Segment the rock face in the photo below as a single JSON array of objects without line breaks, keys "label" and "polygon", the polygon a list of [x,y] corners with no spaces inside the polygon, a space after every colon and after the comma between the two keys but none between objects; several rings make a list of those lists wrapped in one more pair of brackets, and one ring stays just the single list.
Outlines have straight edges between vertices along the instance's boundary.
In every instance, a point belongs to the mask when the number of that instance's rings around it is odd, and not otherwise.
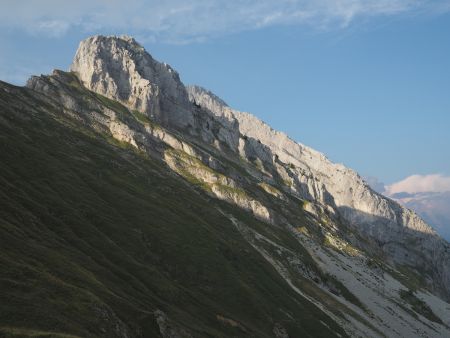
[{"label": "rock face", "polygon": [[[374,218],[379,218],[384,220],[386,224],[392,227],[399,226],[422,233],[435,235],[434,230],[426,224],[418,217],[409,211],[401,207],[396,203],[373,191],[356,172],[340,164],[331,163],[323,154],[290,139],[286,134],[274,130],[262,121],[250,114],[233,110],[213,94],[197,86],[188,87],[190,99],[211,111],[216,116],[237,121],[240,133],[248,140],[241,141],[239,153],[247,158],[253,154],[259,155],[260,159],[270,165],[274,165],[274,158],[292,168],[291,173],[295,182],[291,188],[295,190],[306,199],[318,201],[331,206],[342,214],[349,221],[357,223],[373,223]],[[249,138],[258,142],[248,142]]]},{"label": "rock face", "polygon": [[[239,150],[240,156],[247,158],[256,157],[276,175],[290,181],[289,188],[303,198],[312,201],[318,201],[358,231],[378,243],[390,259],[397,263],[404,264],[423,270],[429,270],[431,263],[440,285],[435,288],[450,297],[450,257],[448,253],[448,244],[437,233],[412,211],[372,190],[366,182],[354,171],[340,164],[331,163],[322,153],[294,141],[285,134],[275,130],[251,114],[234,110],[212,93],[197,86],[190,86],[188,90],[190,99],[205,108],[218,118],[236,122],[240,131]],[[405,250],[411,242],[416,243],[413,251]]]},{"label": "rock face", "polygon": [[133,38],[125,36],[120,37],[110,36],[94,36],[81,42],[70,69],[77,74],[84,85],[93,91],[120,102],[133,109],[146,113],[151,118],[165,124],[170,124],[184,127],[193,122],[189,109],[190,105],[185,87],[181,82],[178,73],[168,65],[154,60]]}]

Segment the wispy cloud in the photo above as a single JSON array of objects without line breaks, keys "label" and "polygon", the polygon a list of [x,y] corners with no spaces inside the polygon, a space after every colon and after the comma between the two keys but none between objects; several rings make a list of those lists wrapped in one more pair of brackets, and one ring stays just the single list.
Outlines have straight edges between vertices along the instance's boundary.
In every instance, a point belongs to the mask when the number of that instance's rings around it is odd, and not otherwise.
[{"label": "wispy cloud", "polygon": [[450,192],[450,176],[446,176],[439,174],[432,174],[430,175],[414,175],[410,176],[403,180],[385,187],[385,194],[389,196],[399,193],[405,192],[410,194],[430,192]]},{"label": "wispy cloud", "polygon": [[226,34],[276,25],[305,24],[320,28],[327,27],[345,27],[360,17],[389,16],[412,12],[444,12],[450,10],[450,0],[276,0],[236,0],[232,1],[214,0],[169,0],[165,1],[147,0],[130,0],[126,1],[112,0],[84,0],[72,1],[50,0],[30,0],[26,1],[4,0],[0,3],[0,26],[24,30],[32,34],[44,34],[51,37],[64,36],[71,28],[89,32],[110,30],[114,31],[126,31],[145,36],[149,39],[173,42],[198,41]]}]

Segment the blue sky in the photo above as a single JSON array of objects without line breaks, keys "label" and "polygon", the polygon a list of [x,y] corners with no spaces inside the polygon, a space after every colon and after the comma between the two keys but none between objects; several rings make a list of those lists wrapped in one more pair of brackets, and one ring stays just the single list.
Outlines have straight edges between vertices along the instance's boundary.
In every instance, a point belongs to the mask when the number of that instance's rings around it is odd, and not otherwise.
[{"label": "blue sky", "polygon": [[128,34],[136,37],[155,58],[168,63],[178,70],[184,83],[201,85],[211,90],[235,108],[253,113],[277,129],[284,131],[296,140],[320,150],[333,160],[351,167],[365,176],[374,176],[387,183],[393,183],[414,174],[426,175],[439,174],[445,179],[450,175],[450,1],[390,0],[281,0],[277,1],[255,0],[220,1],[214,0],[129,1],[83,0],[75,2],[51,0],[20,1],[2,0],[0,4],[0,79],[22,85],[30,75],[50,72],[54,68],[67,69],[81,39],[94,34]]}]

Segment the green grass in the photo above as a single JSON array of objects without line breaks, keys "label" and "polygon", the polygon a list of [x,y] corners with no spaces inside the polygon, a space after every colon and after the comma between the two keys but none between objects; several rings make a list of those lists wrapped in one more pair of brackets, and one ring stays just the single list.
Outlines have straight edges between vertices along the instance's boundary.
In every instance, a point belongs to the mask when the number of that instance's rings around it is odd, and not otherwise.
[{"label": "green grass", "polygon": [[132,110],[131,112],[134,117],[139,121],[144,124],[154,125],[155,123],[149,119],[149,118],[147,115],[136,110]]},{"label": "green grass", "polygon": [[108,98],[100,94],[93,92],[91,93],[105,106],[111,109],[120,114],[126,115],[130,114],[129,110],[122,104],[118,102]]},{"label": "green grass", "polygon": [[[251,337],[272,337],[274,323],[283,323],[291,337],[312,336],[329,337],[344,333],[332,319],[291,289],[277,273],[243,238],[231,223],[217,208],[225,210],[255,227],[266,226],[239,209],[201,194],[187,185],[166,166],[88,130],[82,123],[57,116],[58,110],[48,111],[51,107],[21,91],[14,96],[0,90],[0,264],[0,332],[6,335],[41,336],[120,337],[119,328],[127,330],[132,337],[141,335],[155,337],[159,335],[153,312],[160,308],[174,322],[190,331],[196,337],[223,337],[236,335],[236,329],[218,322],[217,315],[237,321]],[[277,236],[286,240],[287,245],[295,245],[295,240],[279,229]],[[325,322],[331,330],[320,323]],[[113,109],[122,109],[114,104]]]},{"label": "green grass", "polygon": [[278,189],[271,185],[265,182],[262,182],[257,185],[266,192],[272,195],[277,197],[281,197],[282,195],[282,193]]},{"label": "green grass", "polygon": [[[344,253],[349,256],[357,256],[361,254],[360,251],[353,246],[347,242],[339,238],[334,236],[330,233],[326,233],[324,238],[323,245],[334,250],[338,252]],[[328,222],[322,222],[325,224]]]}]

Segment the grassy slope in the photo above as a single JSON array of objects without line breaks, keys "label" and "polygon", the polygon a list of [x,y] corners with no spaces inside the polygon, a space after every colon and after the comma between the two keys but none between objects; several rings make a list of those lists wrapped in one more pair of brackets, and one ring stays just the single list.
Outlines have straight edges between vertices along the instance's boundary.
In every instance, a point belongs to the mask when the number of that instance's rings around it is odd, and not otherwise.
[{"label": "grassy slope", "polygon": [[[326,337],[333,333],[318,321],[324,322],[335,331],[344,334],[340,328],[313,305],[294,293],[269,265],[242,238],[229,221],[214,207],[220,203],[198,193],[174,175],[162,164],[129,150],[115,147],[99,137],[89,136],[79,124],[69,129],[62,119],[58,121],[45,112],[46,106],[22,90],[12,96],[0,90],[0,336],[51,336],[47,332],[79,336],[119,336],[124,327],[134,335],[159,336],[153,311],[160,308],[174,321],[187,328],[197,336],[272,336],[274,322],[281,322],[294,338],[307,335]],[[218,322],[217,315],[239,321],[247,331]],[[219,205],[252,223],[256,221],[224,204]]]}]

